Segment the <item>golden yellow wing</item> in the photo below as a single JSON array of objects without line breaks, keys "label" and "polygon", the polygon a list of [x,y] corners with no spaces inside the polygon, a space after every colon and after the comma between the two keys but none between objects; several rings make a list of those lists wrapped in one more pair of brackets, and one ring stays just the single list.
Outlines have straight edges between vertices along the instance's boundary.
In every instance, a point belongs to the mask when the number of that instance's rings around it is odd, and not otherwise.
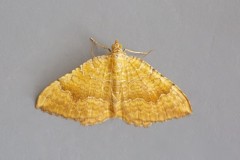
[{"label": "golden yellow wing", "polygon": [[127,60],[123,61],[122,73],[123,79],[127,79],[121,83],[122,88],[121,93],[121,97],[122,115],[118,117],[121,118],[128,123],[137,126],[142,126],[146,127],[150,125],[154,122],[162,122],[170,119],[184,117],[192,112],[190,104],[187,98],[179,88],[173,83],[165,77],[152,68],[150,65],[138,58],[126,56],[123,57]]},{"label": "golden yellow wing", "polygon": [[51,114],[58,115],[67,118],[73,119],[80,122],[84,125],[93,125],[104,121],[113,116],[110,105],[111,101],[111,62],[111,56],[105,55],[91,59],[79,67],[72,71],[72,73],[67,74],[51,84],[42,91],[38,98],[37,102],[36,107]]}]

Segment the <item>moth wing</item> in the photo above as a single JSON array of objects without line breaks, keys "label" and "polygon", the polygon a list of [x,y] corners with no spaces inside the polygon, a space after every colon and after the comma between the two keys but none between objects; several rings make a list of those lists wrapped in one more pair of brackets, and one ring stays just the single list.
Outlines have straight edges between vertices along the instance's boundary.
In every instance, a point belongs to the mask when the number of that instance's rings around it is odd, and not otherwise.
[{"label": "moth wing", "polygon": [[138,126],[142,126],[146,127],[150,125],[155,122],[162,122],[170,119],[183,117],[191,113],[192,111],[189,101],[182,91],[172,82],[154,69],[148,64],[139,58],[126,56],[126,61],[124,67],[125,76],[126,81],[122,83],[122,99],[122,119],[126,122]]},{"label": "moth wing", "polygon": [[110,56],[104,55],[89,60],[71,72],[67,74],[55,81],[43,90],[39,96],[36,105],[36,107],[41,109],[43,111],[60,116],[78,121],[84,125],[93,125],[104,121],[113,116],[110,105],[111,105],[111,88],[110,84],[111,74],[111,63]]}]

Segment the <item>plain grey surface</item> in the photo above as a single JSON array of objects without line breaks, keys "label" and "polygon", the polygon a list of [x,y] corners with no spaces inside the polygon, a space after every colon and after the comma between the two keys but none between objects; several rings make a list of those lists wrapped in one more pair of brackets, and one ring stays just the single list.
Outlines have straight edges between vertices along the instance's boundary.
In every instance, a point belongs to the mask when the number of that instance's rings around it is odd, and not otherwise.
[{"label": "plain grey surface", "polygon": [[[95,160],[134,160],[174,160],[201,160],[214,159],[223,160],[227,159],[236,160],[240,158],[240,105],[239,91],[240,84],[240,0],[161,0],[143,1],[137,0],[112,1],[46,0],[0,0],[0,143],[0,159],[32,159],[63,159],[74,160],[78,159]],[[163,123],[157,123],[148,128],[139,128],[126,124],[120,120],[109,120],[102,124],[91,127],[83,127],[79,123],[50,115],[34,108],[37,96],[48,84],[75,68],[90,58],[90,44],[89,37],[93,37],[109,46],[117,39],[127,48],[142,51],[155,50],[143,59],[174,82],[186,93],[192,104],[193,114],[188,117]],[[97,55],[106,53],[99,48]]]}]

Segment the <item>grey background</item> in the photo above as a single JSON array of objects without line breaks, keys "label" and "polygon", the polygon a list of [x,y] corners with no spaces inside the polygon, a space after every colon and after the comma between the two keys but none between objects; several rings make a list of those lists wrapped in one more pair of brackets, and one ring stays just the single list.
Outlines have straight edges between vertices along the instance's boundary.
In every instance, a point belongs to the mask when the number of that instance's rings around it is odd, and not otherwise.
[{"label": "grey background", "polygon": [[[239,96],[240,82],[240,0],[186,0],[118,1],[106,0],[102,1],[56,0],[0,0],[0,123],[0,159],[58,159],[115,160],[130,159],[143,160],[148,159],[155,160],[159,159],[168,160],[176,159],[187,160],[216,159],[220,160],[229,159],[235,160],[240,158],[240,124],[240,100]],[[99,41],[110,46],[116,38],[127,48],[141,51],[154,50],[151,54],[143,59],[174,82],[189,96],[193,109],[193,114],[186,118],[155,124],[146,129],[127,125],[120,120],[114,119],[92,127],[84,127],[73,121],[50,115],[34,108],[36,97],[50,83],[78,66],[90,58],[90,44],[89,37],[94,37]],[[95,54],[101,55],[106,52],[100,49]]]}]

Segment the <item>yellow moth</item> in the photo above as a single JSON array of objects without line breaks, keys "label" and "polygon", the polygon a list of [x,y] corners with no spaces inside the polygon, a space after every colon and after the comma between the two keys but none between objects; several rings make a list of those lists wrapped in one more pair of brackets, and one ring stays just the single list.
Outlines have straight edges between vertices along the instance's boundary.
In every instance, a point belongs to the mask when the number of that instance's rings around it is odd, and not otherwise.
[{"label": "yellow moth", "polygon": [[119,118],[130,124],[146,127],[155,122],[162,122],[170,119],[184,117],[192,112],[190,104],[187,98],[184,94],[175,84],[155,70],[149,64],[138,58],[131,56],[127,56],[126,51],[145,54],[148,54],[144,52],[137,52],[127,49],[123,49],[121,44],[116,40],[110,49],[91,39],[96,44],[110,50],[106,55],[94,57],[81,65],[70,73],[65,75],[52,83],[43,90],[39,96],[36,105],[36,107],[51,114],[53,114],[78,121],[83,125],[93,125],[104,121],[110,118]]}]

